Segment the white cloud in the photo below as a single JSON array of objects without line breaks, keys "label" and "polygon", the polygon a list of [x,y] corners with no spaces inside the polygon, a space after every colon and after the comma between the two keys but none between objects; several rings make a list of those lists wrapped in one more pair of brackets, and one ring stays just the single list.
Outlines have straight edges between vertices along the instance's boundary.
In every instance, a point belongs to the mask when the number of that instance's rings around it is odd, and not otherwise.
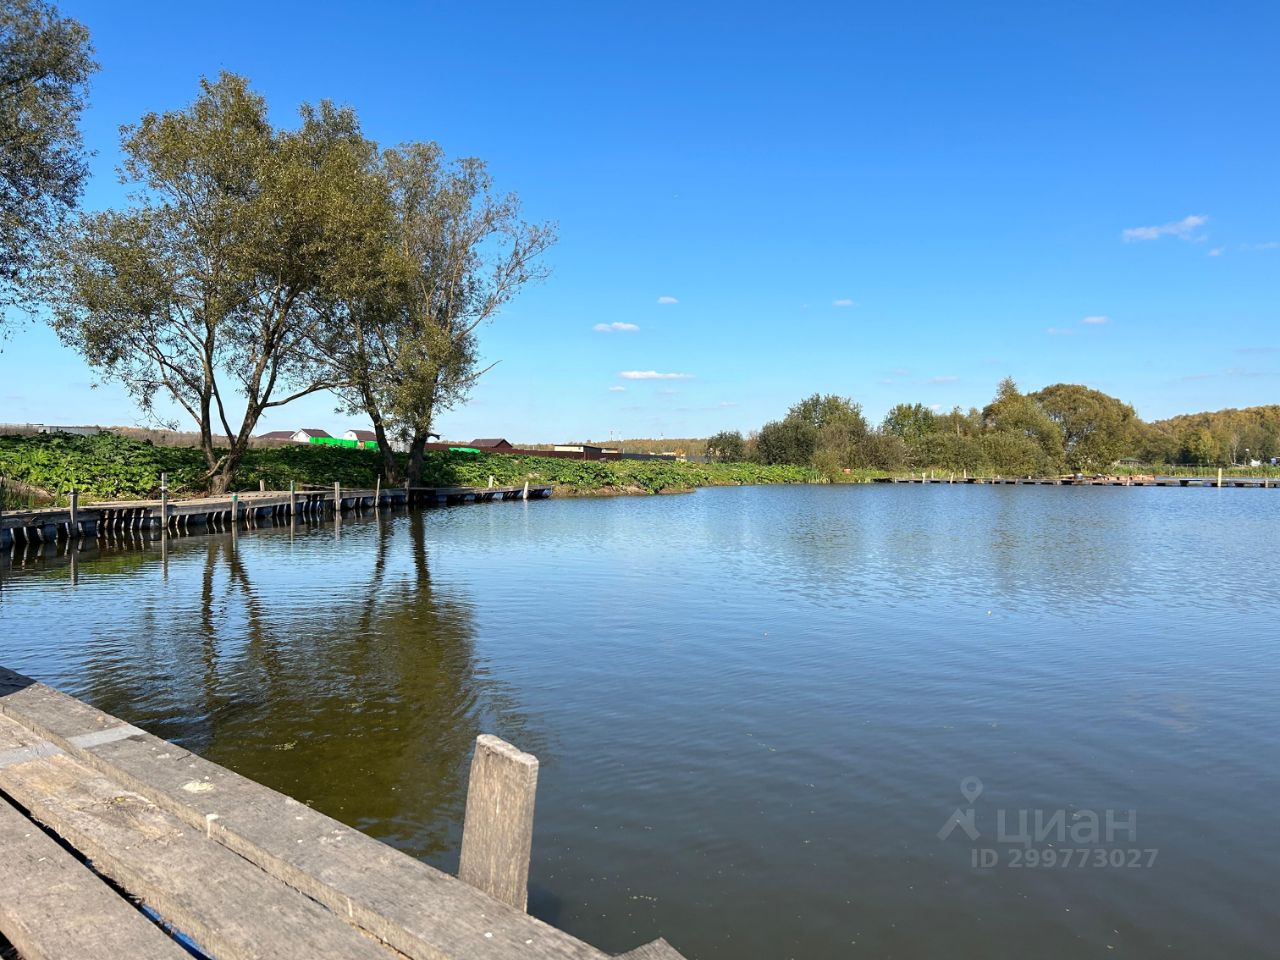
[{"label": "white cloud", "polygon": [[661,372],[652,370],[644,371],[620,371],[619,376],[624,379],[631,380],[682,380],[693,379],[693,375],[685,373]]},{"label": "white cloud", "polygon": [[1207,255],[1211,257],[1217,257],[1221,256],[1224,251],[1224,247],[1216,247],[1209,250]]},{"label": "white cloud", "polygon": [[626,387],[619,385],[609,386],[609,392],[616,392],[614,393],[626,392]]},{"label": "white cloud", "polygon": [[960,378],[954,375],[942,375],[940,376],[935,376],[930,379],[930,382],[934,384],[947,384],[957,382]]},{"label": "white cloud", "polygon": [[599,323],[594,325],[593,330],[601,332],[634,332],[640,329],[637,325],[623,322],[613,322],[611,323]]},{"label": "white cloud", "polygon": [[850,299],[846,298],[837,299],[832,302],[833,307],[849,308],[854,306],[854,302]]},{"label": "white cloud", "polygon": [[1146,226],[1124,229],[1121,235],[1124,242],[1145,241],[1156,240],[1165,236],[1172,236],[1183,240],[1198,239],[1192,236],[1197,229],[1207,223],[1209,218],[1203,215],[1190,215],[1181,220],[1157,226]]},{"label": "white cloud", "polygon": [[668,296],[664,295],[657,298],[657,303],[661,305],[674,305],[679,303],[678,299],[672,296]]},{"label": "white cloud", "polygon": [[1083,318],[1081,322],[1086,325],[1103,325],[1109,323],[1110,321],[1109,317],[1105,315],[1091,315]]}]

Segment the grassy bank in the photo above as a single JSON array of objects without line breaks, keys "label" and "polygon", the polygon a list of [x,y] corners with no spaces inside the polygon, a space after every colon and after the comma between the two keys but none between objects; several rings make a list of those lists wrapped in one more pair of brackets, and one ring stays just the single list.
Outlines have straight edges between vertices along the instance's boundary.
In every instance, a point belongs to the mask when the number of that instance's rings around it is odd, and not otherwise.
[{"label": "grassy bank", "polygon": [[[84,437],[54,434],[0,437],[0,475],[13,493],[61,502],[69,489],[78,489],[87,500],[146,498],[158,494],[161,473],[166,473],[173,494],[191,496],[203,493],[204,458],[197,448],[160,446],[111,434]],[[597,462],[538,457],[478,456],[432,452],[427,455],[424,483],[431,485],[486,485],[491,475],[497,484],[553,483],[560,494],[654,493],[717,485],[820,482],[821,476],[811,468],[749,464],[702,464],[662,461]],[[348,487],[372,487],[382,467],[381,459],[375,452],[302,444],[249,450],[233,479],[233,489],[254,491],[262,480],[268,489],[285,489],[291,483],[327,486],[337,481]]]}]

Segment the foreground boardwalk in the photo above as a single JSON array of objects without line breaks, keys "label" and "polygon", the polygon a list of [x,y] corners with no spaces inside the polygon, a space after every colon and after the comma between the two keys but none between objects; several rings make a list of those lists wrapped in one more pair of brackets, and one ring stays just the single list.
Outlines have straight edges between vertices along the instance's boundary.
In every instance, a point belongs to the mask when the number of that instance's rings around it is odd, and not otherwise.
[{"label": "foreground boardwalk", "polygon": [[[413,958],[417,960],[604,960],[606,954],[525,914],[494,887],[492,896],[382,844],[304,805],[21,675],[0,668],[0,908],[0,933],[24,960],[100,958],[189,958],[182,944],[193,944],[201,955],[219,958]],[[492,738],[481,737],[473,770],[463,850],[464,874],[480,887],[493,877],[507,884],[514,870],[523,884],[533,805],[528,794],[525,826],[510,823],[509,800],[523,783],[485,764],[536,770],[536,760]],[[677,960],[681,956],[662,940],[623,954],[630,960]],[[505,850],[524,851],[525,863],[490,863]]]}]

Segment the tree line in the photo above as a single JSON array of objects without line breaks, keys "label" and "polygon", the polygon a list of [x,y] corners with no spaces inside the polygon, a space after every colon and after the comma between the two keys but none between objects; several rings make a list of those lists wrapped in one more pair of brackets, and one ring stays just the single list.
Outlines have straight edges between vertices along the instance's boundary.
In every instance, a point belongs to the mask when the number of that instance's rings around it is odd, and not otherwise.
[{"label": "tree line", "polygon": [[364,135],[354,111],[324,100],[301,107],[295,128],[272,125],[265,99],[236,73],[202,80],[195,100],[186,109],[148,114],[121,132],[121,177],[132,189],[127,203],[116,209],[73,213],[86,171],[76,124],[93,64],[87,31],[39,0],[0,0],[0,121],[6,141],[0,176],[0,304],[42,305],[62,342],[79,352],[100,377],[121,383],[151,419],[170,427],[158,411],[176,404],[198,427],[210,490],[225,491],[264,413],[307,395],[331,390],[347,412],[361,412],[373,422],[388,479],[402,475],[390,439],[406,445],[408,480],[421,480],[424,450],[437,415],[461,400],[485,369],[479,358],[476,332],[527,284],[548,275],[540,258],[557,240],[554,223],[524,221],[516,195],[497,192],[482,160],[448,158],[433,141],[383,148]]},{"label": "tree line", "polygon": [[1128,403],[1081,385],[1055,384],[1031,393],[1022,392],[1012,378],[1005,378],[986,407],[939,412],[920,403],[894,405],[879,425],[869,423],[859,404],[846,397],[816,394],[795,404],[781,420],[772,421],[745,437],[739,431],[724,431],[707,439],[707,456],[713,460],[813,466],[832,478],[849,470],[942,470],[956,473],[1041,476],[1067,472],[1105,472],[1122,460],[1148,464],[1227,466],[1280,456],[1280,405],[1186,415],[1145,423]]}]

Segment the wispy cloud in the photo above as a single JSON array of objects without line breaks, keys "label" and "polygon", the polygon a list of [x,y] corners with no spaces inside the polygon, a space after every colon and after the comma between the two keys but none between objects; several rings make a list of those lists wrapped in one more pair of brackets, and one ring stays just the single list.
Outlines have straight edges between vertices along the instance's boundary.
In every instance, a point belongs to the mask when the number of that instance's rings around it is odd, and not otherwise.
[{"label": "wispy cloud", "polygon": [[626,392],[626,387],[621,385],[615,385],[609,387],[609,392],[613,392],[617,393]]},{"label": "wispy cloud", "polygon": [[[1110,317],[1106,315],[1089,315],[1081,318],[1080,325],[1087,327],[1097,327],[1110,324]],[[1069,327],[1049,326],[1046,331],[1049,336],[1076,336],[1082,331],[1076,327]]]},{"label": "wispy cloud", "polygon": [[680,303],[676,297],[664,295],[657,298],[657,303],[661,305],[674,305]]},{"label": "wispy cloud", "polygon": [[1224,247],[1216,247],[1209,250],[1207,254],[1210,257],[1217,257],[1221,256],[1224,251]]},{"label": "wispy cloud", "polygon": [[1120,235],[1125,242],[1150,241],[1169,236],[1184,240],[1201,239],[1194,236],[1196,230],[1208,222],[1208,215],[1190,215],[1178,221],[1154,226],[1144,226],[1124,229]]},{"label": "wispy cloud", "polygon": [[1268,241],[1266,242],[1241,244],[1241,249],[1248,251],[1266,251],[1280,248],[1280,241]]},{"label": "wispy cloud", "polygon": [[693,379],[693,375],[687,373],[648,371],[631,370],[619,372],[619,376],[624,379],[631,380],[684,380]]},{"label": "wispy cloud", "polygon": [[639,326],[631,323],[619,322],[614,322],[610,323],[598,323],[593,326],[593,330],[600,332],[635,332],[639,330]]},{"label": "wispy cloud", "polygon": [[832,300],[832,306],[842,308],[850,308],[854,306],[853,299],[843,298],[841,299]]},{"label": "wispy cloud", "polygon": [[930,383],[935,384],[949,384],[959,381],[960,377],[953,375],[941,375],[930,378]]}]

